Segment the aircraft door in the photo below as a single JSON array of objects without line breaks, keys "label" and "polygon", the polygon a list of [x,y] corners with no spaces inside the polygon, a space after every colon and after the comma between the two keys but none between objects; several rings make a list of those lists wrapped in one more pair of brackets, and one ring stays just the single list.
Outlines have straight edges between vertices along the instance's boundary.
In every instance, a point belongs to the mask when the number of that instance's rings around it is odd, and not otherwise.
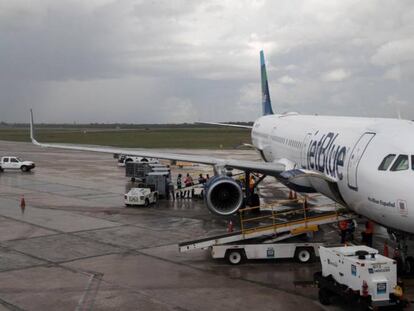
[{"label": "aircraft door", "polygon": [[308,145],[311,139],[312,135],[311,133],[307,133],[303,141],[301,152],[301,164],[302,168],[307,168],[307,155]]},{"label": "aircraft door", "polygon": [[362,135],[354,147],[350,156],[348,163],[347,172],[348,184],[349,188],[354,190],[358,190],[357,178],[358,168],[359,163],[368,145],[371,141],[375,135],[375,133],[371,133],[367,132]]}]

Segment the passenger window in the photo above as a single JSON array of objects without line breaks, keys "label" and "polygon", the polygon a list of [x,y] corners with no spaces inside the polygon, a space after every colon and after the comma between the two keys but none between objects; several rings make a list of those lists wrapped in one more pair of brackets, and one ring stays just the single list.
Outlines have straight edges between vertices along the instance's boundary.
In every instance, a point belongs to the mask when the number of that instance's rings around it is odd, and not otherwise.
[{"label": "passenger window", "polygon": [[11,162],[14,163],[18,163],[17,159],[13,158],[11,158]]},{"label": "passenger window", "polygon": [[397,159],[392,166],[390,170],[393,171],[397,171],[406,170],[409,168],[409,164],[408,155],[399,155],[397,158]]},{"label": "passenger window", "polygon": [[412,170],[414,170],[414,155],[411,155],[411,161],[412,165],[411,163],[412,167]]},{"label": "passenger window", "polygon": [[378,168],[378,170],[386,171],[389,167],[394,159],[396,155],[394,154],[390,154],[386,156],[381,163]]},{"label": "passenger window", "polygon": [[9,158],[5,158],[4,160],[5,164],[7,162],[9,162]]}]

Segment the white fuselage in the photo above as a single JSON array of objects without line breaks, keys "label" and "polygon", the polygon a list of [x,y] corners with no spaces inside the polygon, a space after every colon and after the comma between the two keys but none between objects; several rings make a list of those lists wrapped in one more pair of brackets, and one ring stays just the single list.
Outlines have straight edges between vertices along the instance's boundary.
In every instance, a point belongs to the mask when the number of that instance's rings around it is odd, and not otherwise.
[{"label": "white fuselage", "polygon": [[[414,233],[414,189],[411,184],[414,180],[413,160],[414,150],[411,140],[414,136],[414,123],[408,120],[343,117],[300,115],[294,113],[283,115],[270,115],[261,117],[255,122],[252,132],[252,142],[255,147],[260,150],[265,161],[270,162],[277,162],[285,164],[287,170],[301,169],[321,174],[330,180],[335,181],[337,187],[335,196],[324,184],[313,183],[314,192],[320,192],[345,205],[353,211],[389,228]],[[380,165],[385,157],[391,154],[396,155],[386,170],[379,170]],[[408,156],[408,165],[403,163],[396,169],[392,170],[393,164],[398,160],[399,155]]]}]

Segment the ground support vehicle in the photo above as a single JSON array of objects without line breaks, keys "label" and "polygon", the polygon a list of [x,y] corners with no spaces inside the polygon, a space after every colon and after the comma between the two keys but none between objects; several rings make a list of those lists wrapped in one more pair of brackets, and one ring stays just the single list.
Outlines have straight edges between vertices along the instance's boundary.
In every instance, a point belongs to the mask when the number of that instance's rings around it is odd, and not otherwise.
[{"label": "ground support vehicle", "polygon": [[142,157],[127,155],[118,155],[118,166],[123,167],[129,162],[134,162],[153,163],[159,163],[159,161],[157,159]]},{"label": "ground support vehicle", "polygon": [[131,161],[126,163],[125,168],[125,176],[129,178],[131,178],[132,181],[139,180],[143,181],[148,175],[149,173],[154,172],[160,172],[169,174],[170,170],[168,166],[159,163],[147,162],[133,162]]},{"label": "ground support vehicle", "polygon": [[320,247],[319,251],[322,268],[322,272],[317,272],[314,276],[314,280],[319,288],[319,299],[322,304],[327,305],[331,304],[333,296],[342,296],[348,301],[353,301],[360,304],[366,308],[372,309],[384,307],[390,307],[403,308],[408,304],[403,298],[403,292],[402,287],[397,282],[397,265],[396,261],[387,257],[380,255],[377,250],[366,246],[361,245],[359,246],[331,247]]},{"label": "ground support vehicle", "polygon": [[124,197],[126,206],[143,206],[147,207],[151,204],[155,204],[157,202],[158,198],[158,192],[150,188],[132,188]]},{"label": "ground support vehicle", "polygon": [[153,186],[154,188],[157,192],[160,198],[161,197],[167,197],[168,193],[168,187],[170,172],[166,171],[155,171],[147,173],[147,175],[144,179],[146,184],[149,185]]},{"label": "ground support vehicle", "polygon": [[231,264],[236,265],[241,263],[245,260],[256,259],[288,259],[293,258],[302,263],[308,263],[313,261],[315,257],[319,257],[318,248],[324,243],[292,241],[293,238],[287,239],[282,242],[271,242],[267,241],[261,242],[252,242],[252,244],[247,243],[235,244],[215,245],[211,246],[211,257],[217,259],[224,258]]},{"label": "ground support vehicle", "polygon": [[[225,258],[231,264],[237,264],[246,259],[265,259],[288,258],[295,258],[300,262],[310,262],[314,257],[319,255],[318,248],[323,243],[319,242],[304,242],[297,239],[305,234],[310,238],[319,230],[319,226],[353,218],[354,214],[339,214],[335,211],[321,212],[312,211],[309,209],[301,211],[295,209],[280,211],[273,211],[263,216],[259,216],[255,213],[251,219],[247,217],[247,212],[255,208],[246,208],[240,210],[240,216],[241,230],[220,235],[179,243],[179,251],[184,252],[196,249],[204,249],[211,248],[211,253],[213,258]],[[254,222],[259,222],[259,225],[254,225]]]},{"label": "ground support vehicle", "polygon": [[24,161],[17,157],[13,156],[5,156],[0,158],[0,172],[4,171],[5,169],[20,170],[23,172],[27,172],[35,168],[35,163],[31,161]]}]

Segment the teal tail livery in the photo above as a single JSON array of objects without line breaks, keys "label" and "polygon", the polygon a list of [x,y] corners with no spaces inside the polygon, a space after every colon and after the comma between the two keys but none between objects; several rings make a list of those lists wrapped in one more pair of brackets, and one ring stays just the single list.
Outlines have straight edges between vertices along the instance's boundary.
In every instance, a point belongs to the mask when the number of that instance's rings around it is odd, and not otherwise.
[{"label": "teal tail livery", "polygon": [[265,62],[264,55],[263,51],[260,51],[260,57],[261,77],[262,101],[262,114],[265,115],[273,115],[274,113],[272,107],[270,98],[268,82],[266,68]]}]

